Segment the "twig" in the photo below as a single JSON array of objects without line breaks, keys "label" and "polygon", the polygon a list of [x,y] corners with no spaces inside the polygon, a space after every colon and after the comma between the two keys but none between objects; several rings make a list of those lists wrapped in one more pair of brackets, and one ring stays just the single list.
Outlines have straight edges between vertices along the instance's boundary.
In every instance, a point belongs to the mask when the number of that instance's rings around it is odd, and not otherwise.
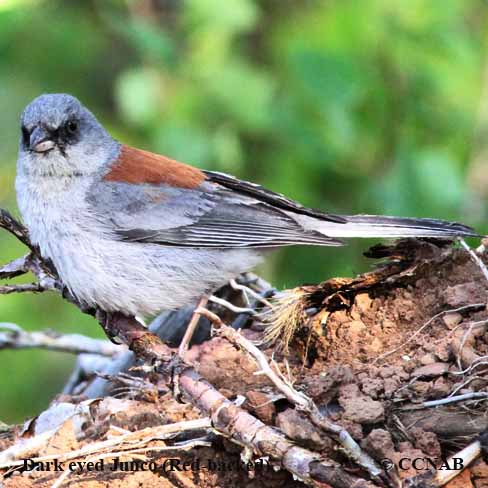
[{"label": "twig", "polygon": [[205,316],[219,327],[217,333],[231,342],[245,350],[256,360],[260,368],[260,373],[266,375],[272,382],[285,396],[289,400],[303,410],[308,410],[311,399],[310,399],[287,384],[274,372],[264,354],[254,345],[243,336],[230,327],[226,326],[220,318],[215,314],[205,309],[200,309],[199,313]]},{"label": "twig", "polygon": [[0,294],[22,293],[29,292],[42,292],[47,290],[39,283],[32,283],[30,284],[6,285],[0,286]]},{"label": "twig", "polygon": [[243,292],[244,295],[248,294],[252,296],[256,301],[261,303],[270,308],[273,308],[273,304],[268,300],[264,298],[258,293],[253,290],[249,287],[238,283],[234,278],[229,281],[230,286],[234,289]]},{"label": "twig", "polygon": [[38,252],[36,248],[31,243],[28,236],[28,232],[26,228],[11,216],[9,212],[3,209],[0,209],[0,228],[3,228],[12,234],[20,241],[32,250]]},{"label": "twig", "polygon": [[459,238],[459,241],[462,246],[469,254],[473,261],[477,264],[485,278],[488,282],[488,270],[486,266],[482,260],[480,258],[477,253],[473,251],[463,238]]},{"label": "twig", "polygon": [[[78,334],[67,334],[63,335],[48,331],[27,332],[16,325],[15,329],[7,332],[0,332],[0,349],[12,349],[39,348],[72,353],[77,354],[87,353],[108,356],[113,356],[124,351],[125,348],[114,344],[106,340],[95,339]],[[0,323],[0,329],[4,328],[4,324]]]},{"label": "twig", "polygon": [[198,323],[200,319],[200,314],[196,311],[203,306],[204,308],[208,301],[207,297],[202,297],[198,303],[196,308],[192,315],[190,322],[189,322],[183,338],[180,344],[178,352],[179,355],[183,360],[189,348],[189,345],[197,327]]},{"label": "twig", "polygon": [[[22,458],[28,458],[33,452],[37,452],[45,446],[48,442],[56,433],[58,429],[51,429],[31,438],[23,439],[1,452],[0,453],[0,469],[8,468],[14,465],[13,463],[18,463],[16,465],[22,465],[24,461]],[[20,459],[20,461],[15,461],[15,459]]]},{"label": "twig", "polygon": [[473,461],[481,454],[481,445],[479,441],[475,441],[447,460],[448,466],[454,466],[454,460],[462,459],[462,467],[457,469],[451,469],[447,470],[443,469],[437,471],[434,479],[439,487],[443,486],[446,484],[458,475]]},{"label": "twig", "polygon": [[[488,381],[488,378],[484,378],[481,376],[475,375],[473,375],[467,378],[467,379],[457,386],[454,389],[448,396],[451,397],[455,396],[456,393],[467,386],[470,383],[475,380],[478,380],[486,382]],[[479,373],[481,374],[487,371],[486,369],[482,371]]]},{"label": "twig", "polygon": [[[464,375],[471,372],[474,369],[482,365],[488,365],[488,355],[483,355],[485,356],[481,356],[473,361],[466,369],[459,371],[450,371],[449,374],[457,376]],[[484,323],[488,323],[488,321],[481,321]]]},{"label": "twig", "polygon": [[435,407],[452,403],[471,400],[481,400],[488,399],[488,392],[472,392],[464,394],[455,396],[448,397],[441,399],[424,402],[417,406],[400,409],[403,411],[418,410],[418,409]]},{"label": "twig", "polygon": [[14,260],[1,267],[0,268],[0,279],[8,279],[25,274],[29,272],[29,262],[31,258],[32,254],[28,254],[20,258]]},{"label": "twig", "polygon": [[118,361],[120,357],[128,353],[123,351],[120,355],[112,357],[113,356],[103,356],[96,354],[80,354],[77,356],[75,366],[62,391],[63,394],[73,395],[85,392],[79,390],[84,385],[80,385],[83,379],[87,379],[92,376],[101,371],[106,371],[114,363]]},{"label": "twig", "polygon": [[462,355],[465,344],[472,331],[474,326],[474,322],[472,322],[464,333],[461,340],[459,348],[457,352],[457,361],[458,369],[461,370],[463,369],[462,360]]},{"label": "twig", "polygon": [[211,295],[208,299],[208,301],[215,303],[235,313],[242,314],[242,313],[252,315],[256,315],[256,311],[254,309],[241,307],[236,306],[224,299]]}]

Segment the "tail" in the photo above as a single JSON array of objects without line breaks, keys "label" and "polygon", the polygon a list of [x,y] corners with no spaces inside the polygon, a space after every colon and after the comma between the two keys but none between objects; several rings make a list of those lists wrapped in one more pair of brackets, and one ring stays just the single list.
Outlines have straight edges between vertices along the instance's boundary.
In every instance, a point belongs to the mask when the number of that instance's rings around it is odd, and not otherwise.
[{"label": "tail", "polygon": [[352,216],[343,216],[345,223],[340,223],[315,220],[313,226],[308,218],[308,223],[307,227],[313,227],[313,229],[329,237],[348,238],[396,238],[419,237],[449,238],[462,237],[480,237],[472,228],[459,223],[427,218],[410,218],[383,216],[366,215],[356,215]]}]

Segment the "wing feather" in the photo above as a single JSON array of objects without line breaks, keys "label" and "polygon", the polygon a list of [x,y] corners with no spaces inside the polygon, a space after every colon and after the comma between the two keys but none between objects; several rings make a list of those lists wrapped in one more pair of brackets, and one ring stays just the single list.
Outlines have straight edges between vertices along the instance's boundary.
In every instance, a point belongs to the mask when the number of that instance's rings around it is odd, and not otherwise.
[{"label": "wing feather", "polygon": [[[165,246],[219,248],[244,248],[248,247],[263,248],[285,246],[300,244],[333,246],[342,245],[340,241],[313,230],[305,229],[291,214],[296,213],[315,217],[329,222],[344,223],[341,217],[306,208],[282,195],[270,191],[258,185],[243,181],[221,173],[203,172],[207,179],[197,186],[187,187],[181,183],[177,186],[170,183],[169,178],[159,181],[121,181],[124,176],[105,178],[92,185],[87,198],[92,210],[103,224],[118,239],[129,242],[152,243]],[[142,158],[144,154],[138,151],[138,157]]]}]

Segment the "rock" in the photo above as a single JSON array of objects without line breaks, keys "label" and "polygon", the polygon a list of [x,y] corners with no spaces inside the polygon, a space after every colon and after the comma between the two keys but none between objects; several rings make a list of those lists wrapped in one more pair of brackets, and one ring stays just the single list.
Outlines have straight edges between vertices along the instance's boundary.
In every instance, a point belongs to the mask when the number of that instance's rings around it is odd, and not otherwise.
[{"label": "rock", "polygon": [[476,296],[479,291],[479,284],[473,282],[465,283],[453,286],[448,286],[444,292],[444,297],[445,303],[454,308],[473,303],[473,296]]},{"label": "rock", "polygon": [[439,377],[439,378],[435,380],[431,388],[430,392],[429,392],[432,397],[436,399],[438,398],[442,398],[446,396],[450,393],[451,388],[447,381],[443,377]]},{"label": "rock", "polygon": [[395,463],[398,466],[402,465],[404,469],[399,469],[399,475],[401,479],[407,479],[411,477],[421,475],[422,473],[430,470],[430,466],[426,463],[422,463],[416,467],[412,466],[412,460],[425,458],[425,454],[419,449],[415,448],[408,442],[400,442],[398,445],[399,452],[395,453],[392,457],[392,459]]},{"label": "rock", "polygon": [[448,372],[449,368],[449,364],[441,362],[434,362],[436,363],[429,364],[416,369],[411,373],[411,377],[435,377],[440,376]]},{"label": "rock", "polygon": [[425,365],[429,365],[434,363],[438,361],[437,360],[436,356],[432,353],[426,353],[428,354],[424,354],[420,359],[420,363],[425,366]]},{"label": "rock", "polygon": [[384,408],[381,402],[376,401],[361,393],[357,384],[349,384],[341,387],[338,400],[343,409],[344,409],[343,418],[362,424],[373,424],[379,422],[384,419]]},{"label": "rock", "polygon": [[442,319],[444,323],[449,329],[453,329],[456,326],[460,324],[463,319],[463,318],[461,314],[457,312],[453,312],[447,314],[442,317]]},{"label": "rock", "polygon": [[419,449],[428,456],[432,458],[441,458],[441,447],[439,441],[437,437],[433,432],[429,432],[417,427],[414,427],[408,431],[414,439],[415,447]]},{"label": "rock", "polygon": [[291,439],[303,446],[313,449],[317,449],[321,451],[333,451],[333,443],[331,439],[324,435],[302,414],[291,408],[288,409],[278,414],[276,420],[276,425]]},{"label": "rock", "polygon": [[384,382],[382,380],[375,378],[371,379],[367,378],[362,381],[361,388],[364,394],[373,398],[378,398],[379,393],[383,390],[384,386]]},{"label": "rock", "polygon": [[488,488],[488,465],[482,459],[478,459],[470,468],[474,480],[474,484],[475,488]]},{"label": "rock", "polygon": [[392,398],[400,386],[400,381],[396,378],[388,378],[384,380],[384,389],[385,397],[388,398]]},{"label": "rock", "polygon": [[390,433],[383,429],[373,429],[361,444],[364,449],[377,459],[387,458],[391,458],[395,450],[392,438]]},{"label": "rock", "polygon": [[344,366],[333,366],[326,373],[322,371],[318,374],[308,375],[304,380],[304,385],[306,389],[306,393],[313,398],[316,403],[325,405],[331,402],[337,395],[339,386],[342,384],[346,384],[352,382],[354,378],[351,368]]},{"label": "rock", "polygon": [[417,381],[412,384],[409,388],[417,394],[418,396],[425,397],[430,390],[432,383],[433,382]]}]

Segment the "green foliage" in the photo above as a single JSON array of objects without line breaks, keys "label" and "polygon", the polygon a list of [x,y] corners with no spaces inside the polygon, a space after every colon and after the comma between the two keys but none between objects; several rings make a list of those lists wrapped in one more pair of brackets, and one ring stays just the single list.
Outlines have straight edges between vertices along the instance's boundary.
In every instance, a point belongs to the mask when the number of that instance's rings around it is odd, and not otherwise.
[{"label": "green foliage", "polygon": [[[14,182],[19,112],[34,97],[43,92],[70,92],[82,99],[118,139],[203,167],[231,173],[257,182],[295,198],[308,205],[342,213],[356,212],[427,216],[462,220],[486,232],[488,179],[479,168],[486,130],[486,47],[488,11],[483,0],[362,0],[230,0],[137,0],[83,1],[0,0],[0,205],[15,209]],[[0,418],[10,422],[39,411],[66,380],[73,359],[50,352],[2,352]],[[318,281],[334,275],[354,274],[368,268],[361,254],[370,242],[353,241],[344,249],[293,248],[278,252],[262,269],[278,287]],[[55,296],[0,296],[0,321],[17,323],[30,330],[46,327],[101,336],[98,325]],[[1,263],[22,254],[23,249],[15,240],[0,232]]]}]

